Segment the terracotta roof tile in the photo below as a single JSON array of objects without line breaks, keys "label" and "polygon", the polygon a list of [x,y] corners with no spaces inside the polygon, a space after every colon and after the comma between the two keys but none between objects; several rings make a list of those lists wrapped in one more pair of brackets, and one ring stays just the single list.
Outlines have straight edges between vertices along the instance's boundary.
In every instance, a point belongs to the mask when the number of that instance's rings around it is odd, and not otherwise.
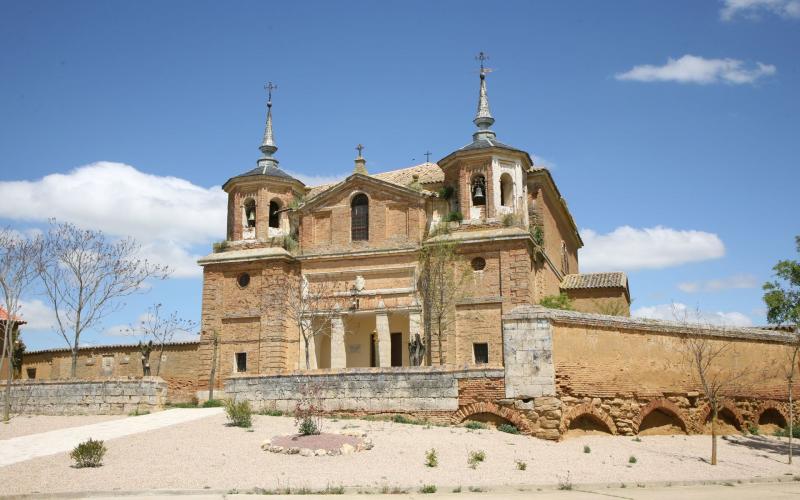
[{"label": "terracotta roof tile", "polygon": [[[0,307],[0,321],[7,321],[8,319],[8,314],[6,310],[2,307]],[[14,321],[20,324],[25,324],[26,322],[19,317],[16,317]]]},{"label": "terracotta roof tile", "polygon": [[618,287],[627,288],[628,283],[626,274],[623,272],[607,272],[605,273],[594,273],[574,274],[566,275],[562,281],[560,287],[562,289],[576,289],[599,288],[614,288]]}]

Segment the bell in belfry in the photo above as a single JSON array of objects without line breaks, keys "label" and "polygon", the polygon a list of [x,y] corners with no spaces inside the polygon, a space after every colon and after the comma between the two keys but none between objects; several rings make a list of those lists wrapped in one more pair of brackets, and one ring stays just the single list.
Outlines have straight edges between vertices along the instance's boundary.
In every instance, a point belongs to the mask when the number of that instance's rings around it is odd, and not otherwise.
[{"label": "bell in belfry", "polygon": [[254,211],[250,211],[248,215],[248,221],[250,222],[254,222],[255,220],[255,216]]},{"label": "bell in belfry", "polygon": [[480,184],[476,185],[474,191],[474,195],[473,197],[476,202],[485,200],[484,199],[484,195],[482,186]]}]

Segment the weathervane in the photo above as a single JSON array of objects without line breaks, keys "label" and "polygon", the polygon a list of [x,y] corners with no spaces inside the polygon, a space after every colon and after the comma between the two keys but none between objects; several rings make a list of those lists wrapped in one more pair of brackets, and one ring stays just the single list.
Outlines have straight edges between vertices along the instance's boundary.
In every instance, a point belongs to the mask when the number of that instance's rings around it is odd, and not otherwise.
[{"label": "weathervane", "polygon": [[268,106],[271,106],[271,99],[272,91],[278,89],[278,86],[273,84],[273,82],[269,81],[268,84],[264,84],[264,89],[268,91]]},{"label": "weathervane", "polygon": [[474,58],[480,62],[480,74],[483,78],[487,73],[492,72],[492,69],[485,67],[484,62],[490,58],[482,51]]}]

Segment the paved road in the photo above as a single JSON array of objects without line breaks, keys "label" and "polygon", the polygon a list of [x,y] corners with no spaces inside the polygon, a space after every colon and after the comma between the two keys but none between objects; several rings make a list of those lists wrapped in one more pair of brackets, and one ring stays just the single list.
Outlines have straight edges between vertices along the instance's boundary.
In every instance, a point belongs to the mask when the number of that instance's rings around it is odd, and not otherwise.
[{"label": "paved road", "polygon": [[[470,492],[455,493],[445,492],[433,494],[377,495],[349,494],[332,496],[328,495],[276,495],[269,498],[288,500],[329,500],[333,498],[341,500],[362,500],[366,498],[378,500],[398,500],[402,499],[431,500],[438,498],[494,500],[520,500],[530,498],[537,500],[553,499],[560,500],[608,500],[609,498],[643,500],[670,500],[678,498],[682,500],[717,499],[734,500],[769,499],[792,499],[797,500],[800,496],[800,482],[783,482],[779,483],[748,483],[729,486],[720,484],[662,487],[597,488],[589,490],[577,488],[570,491],[562,491],[549,489],[520,492],[515,490],[476,493]],[[171,492],[173,493],[156,495],[150,494],[132,495],[128,493],[121,493],[117,496],[91,496],[93,500],[108,500],[117,499],[123,496],[127,499],[154,500],[174,500],[181,498],[191,498],[191,500],[237,500],[255,498],[255,495],[216,493]],[[56,495],[47,498],[58,498]]]},{"label": "paved road", "polygon": [[28,435],[0,441],[0,467],[44,456],[70,451],[79,443],[89,438],[101,440],[106,440],[143,432],[198,419],[221,413],[223,408],[203,408],[199,409],[173,409],[145,415],[56,430],[37,434]]}]

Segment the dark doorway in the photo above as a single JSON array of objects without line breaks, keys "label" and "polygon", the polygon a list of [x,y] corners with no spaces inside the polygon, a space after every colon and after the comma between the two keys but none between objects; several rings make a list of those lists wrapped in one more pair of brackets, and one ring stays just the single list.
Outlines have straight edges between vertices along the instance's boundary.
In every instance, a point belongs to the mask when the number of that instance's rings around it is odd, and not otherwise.
[{"label": "dark doorway", "polygon": [[398,366],[396,367],[402,366],[402,355],[403,351],[402,338],[402,333],[391,333],[391,366],[393,367]]}]

